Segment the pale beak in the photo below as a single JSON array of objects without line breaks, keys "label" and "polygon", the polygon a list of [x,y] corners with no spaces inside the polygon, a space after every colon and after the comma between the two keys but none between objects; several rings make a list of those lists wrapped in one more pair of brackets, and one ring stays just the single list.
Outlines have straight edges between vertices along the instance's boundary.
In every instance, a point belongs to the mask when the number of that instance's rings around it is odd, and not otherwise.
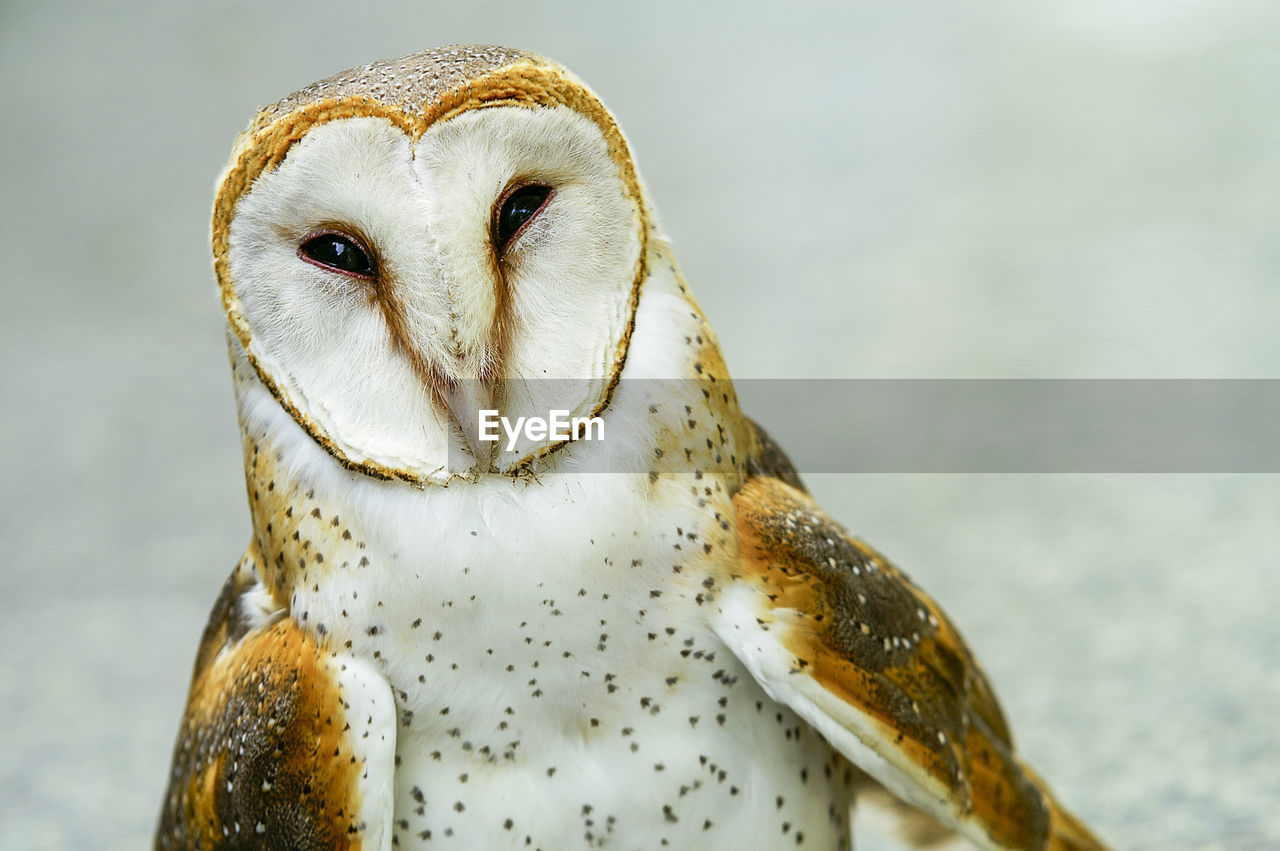
[{"label": "pale beak", "polygon": [[475,379],[464,379],[449,383],[442,393],[445,403],[460,431],[465,448],[478,466],[485,470],[496,445],[493,441],[480,441],[480,421],[481,411],[494,409],[493,391],[486,382]]}]

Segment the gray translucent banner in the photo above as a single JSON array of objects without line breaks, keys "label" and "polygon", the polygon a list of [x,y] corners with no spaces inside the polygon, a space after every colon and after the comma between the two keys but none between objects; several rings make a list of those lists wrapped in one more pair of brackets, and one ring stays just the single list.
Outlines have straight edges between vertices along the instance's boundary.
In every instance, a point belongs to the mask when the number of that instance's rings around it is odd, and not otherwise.
[{"label": "gray translucent banner", "polygon": [[[734,382],[743,411],[764,428],[803,473],[1280,473],[1280,380],[1054,380],[745,379]],[[721,411],[730,386],[722,379],[625,379],[612,389],[612,405],[600,412],[601,382],[543,380],[498,382],[476,387],[472,397],[488,400],[480,416],[538,417],[602,415],[601,446],[581,447],[562,460],[585,472],[713,472],[738,460],[724,455],[708,406]],[[490,437],[470,440],[497,470],[564,438],[555,427],[520,437],[510,445],[493,424]],[[663,431],[665,451],[651,451],[642,434],[650,427]]]}]

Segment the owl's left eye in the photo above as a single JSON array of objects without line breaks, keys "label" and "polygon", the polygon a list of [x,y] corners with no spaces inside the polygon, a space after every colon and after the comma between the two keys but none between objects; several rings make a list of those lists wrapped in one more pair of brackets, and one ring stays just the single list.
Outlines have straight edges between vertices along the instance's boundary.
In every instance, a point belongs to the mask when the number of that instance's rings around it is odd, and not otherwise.
[{"label": "owl's left eye", "polygon": [[298,247],[298,254],[305,261],[352,276],[373,279],[376,275],[369,254],[354,238],[340,233],[322,233],[306,240]]},{"label": "owl's left eye", "polygon": [[503,251],[507,246],[545,206],[552,193],[551,187],[538,184],[526,184],[510,190],[500,199],[495,209],[493,228],[494,244],[499,252]]}]

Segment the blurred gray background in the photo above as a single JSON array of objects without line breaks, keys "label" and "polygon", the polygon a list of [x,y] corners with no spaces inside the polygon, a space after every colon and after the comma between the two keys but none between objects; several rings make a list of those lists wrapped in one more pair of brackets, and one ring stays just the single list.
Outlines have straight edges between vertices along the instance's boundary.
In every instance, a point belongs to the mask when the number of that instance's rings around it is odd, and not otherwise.
[{"label": "blurred gray background", "polygon": [[[0,3],[0,243],[6,306],[3,315],[0,618],[0,848],[139,848],[149,841],[196,645],[211,600],[247,541],[249,527],[222,327],[206,242],[213,183],[235,136],[258,106],[344,67],[453,42],[505,42],[556,57],[589,82],[621,120],[688,276],[739,377],[1278,377],[1280,364],[1280,6],[1267,0],[1120,0],[745,4],[416,3]],[[1070,805],[1120,848],[1280,848],[1280,477],[1272,475],[1009,475],[811,475],[810,483],[830,512],[896,560],[951,611],[995,681],[1024,753]]]}]

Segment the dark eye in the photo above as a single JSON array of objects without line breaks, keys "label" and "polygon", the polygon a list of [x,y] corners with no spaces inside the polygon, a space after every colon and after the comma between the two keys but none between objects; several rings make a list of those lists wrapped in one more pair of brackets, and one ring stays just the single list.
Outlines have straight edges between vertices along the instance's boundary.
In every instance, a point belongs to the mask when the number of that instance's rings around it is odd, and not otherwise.
[{"label": "dark eye", "polygon": [[299,246],[298,253],[301,258],[316,265],[354,276],[372,278],[376,276],[369,255],[354,239],[337,233],[324,233],[306,240]]},{"label": "dark eye", "polygon": [[532,220],[545,205],[552,192],[551,188],[543,185],[529,184],[517,188],[507,194],[501,201],[496,214],[493,228],[495,245],[501,252],[513,238]]}]

